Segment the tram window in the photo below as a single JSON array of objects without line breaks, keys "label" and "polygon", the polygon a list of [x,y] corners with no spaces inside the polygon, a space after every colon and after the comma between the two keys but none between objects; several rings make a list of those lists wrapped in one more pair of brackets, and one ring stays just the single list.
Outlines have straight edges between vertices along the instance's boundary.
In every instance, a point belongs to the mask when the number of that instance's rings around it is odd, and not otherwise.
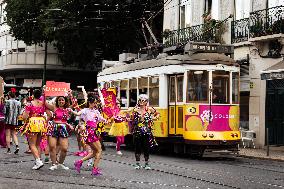
[{"label": "tram window", "polygon": [[138,84],[139,94],[147,94],[148,96],[148,76],[147,78],[143,77],[145,78],[139,78],[138,80]]},{"label": "tram window", "polygon": [[232,75],[232,103],[239,103],[239,73],[237,72],[233,72]]},{"label": "tram window", "polygon": [[175,89],[175,77],[173,76],[174,77],[170,77],[170,102],[175,102],[176,101],[175,98],[176,98],[175,95],[176,94]]},{"label": "tram window", "polygon": [[152,106],[159,106],[159,78],[157,77],[151,77],[153,78],[149,78],[149,104]]},{"label": "tram window", "polygon": [[188,71],[187,91],[187,102],[206,101],[208,100],[208,72],[206,71]]},{"label": "tram window", "polygon": [[212,99],[213,103],[216,103],[225,104],[229,103],[229,77],[229,72],[225,71],[214,71],[213,74],[213,90]]},{"label": "tram window", "polygon": [[119,81],[112,81],[111,83],[111,87],[119,87],[120,85],[119,86]]},{"label": "tram window", "polygon": [[137,103],[137,80],[135,77],[134,79],[130,79],[129,82],[130,82],[129,85],[129,105],[130,107],[134,107]]},{"label": "tram window", "polygon": [[185,77],[181,76],[177,76],[177,102],[183,102],[183,78]]},{"label": "tram window", "polygon": [[121,107],[127,107],[127,92],[128,84],[128,80],[121,80],[120,83],[120,95],[121,103]]}]

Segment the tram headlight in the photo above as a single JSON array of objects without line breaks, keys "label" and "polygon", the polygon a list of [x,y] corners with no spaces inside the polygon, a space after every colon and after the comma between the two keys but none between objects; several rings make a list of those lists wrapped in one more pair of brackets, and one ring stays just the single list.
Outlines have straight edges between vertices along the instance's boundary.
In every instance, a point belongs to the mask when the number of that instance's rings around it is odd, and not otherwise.
[{"label": "tram headlight", "polygon": [[238,133],[235,133],[234,136],[237,137],[238,137]]},{"label": "tram headlight", "polygon": [[214,134],[209,134],[209,137],[212,138],[214,137]]},{"label": "tram headlight", "polygon": [[235,134],[233,133],[230,134],[232,135],[230,136],[235,137]]},{"label": "tram headlight", "polygon": [[206,132],[205,134],[204,132],[202,135],[203,138],[206,138],[207,136]]}]

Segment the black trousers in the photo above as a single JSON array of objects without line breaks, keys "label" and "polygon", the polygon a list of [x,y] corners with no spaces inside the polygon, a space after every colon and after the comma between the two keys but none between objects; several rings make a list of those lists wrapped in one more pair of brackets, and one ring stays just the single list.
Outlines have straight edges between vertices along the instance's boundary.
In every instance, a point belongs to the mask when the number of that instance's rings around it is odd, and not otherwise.
[{"label": "black trousers", "polygon": [[147,135],[140,134],[136,134],[135,136],[134,134],[134,141],[135,151],[135,155],[136,161],[140,161],[140,158],[142,150],[143,150],[144,154],[145,161],[148,161],[149,159],[149,152],[150,148],[149,139],[149,135],[145,134]]}]

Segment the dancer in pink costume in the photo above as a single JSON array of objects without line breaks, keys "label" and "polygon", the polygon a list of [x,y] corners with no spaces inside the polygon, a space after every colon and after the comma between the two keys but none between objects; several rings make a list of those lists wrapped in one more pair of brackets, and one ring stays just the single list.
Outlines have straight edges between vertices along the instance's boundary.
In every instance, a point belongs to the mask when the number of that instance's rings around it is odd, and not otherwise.
[{"label": "dancer in pink costume", "polygon": [[78,112],[72,112],[76,115],[81,115],[81,119],[85,121],[85,125],[83,129],[83,134],[81,134],[83,142],[89,145],[92,150],[93,151],[83,158],[79,160],[75,161],[74,165],[77,171],[80,173],[80,169],[84,161],[86,161],[94,157],[95,158],[92,171],[92,175],[100,175],[101,171],[98,167],[101,158],[102,150],[98,134],[96,129],[97,127],[97,123],[100,122],[107,122],[102,116],[98,110],[97,107],[98,97],[96,96],[89,96],[87,102],[87,107],[89,108],[84,108],[84,109]]},{"label": "dancer in pink costume", "polygon": [[120,150],[121,143],[122,144],[124,144],[124,139],[126,134],[127,136],[128,132],[128,126],[127,121],[129,121],[129,118],[126,117],[123,112],[119,111],[121,110],[121,105],[119,100],[116,101],[116,102],[118,109],[118,110],[115,114],[113,118],[114,121],[108,134],[116,137],[116,150],[118,155],[122,155],[122,153]]}]

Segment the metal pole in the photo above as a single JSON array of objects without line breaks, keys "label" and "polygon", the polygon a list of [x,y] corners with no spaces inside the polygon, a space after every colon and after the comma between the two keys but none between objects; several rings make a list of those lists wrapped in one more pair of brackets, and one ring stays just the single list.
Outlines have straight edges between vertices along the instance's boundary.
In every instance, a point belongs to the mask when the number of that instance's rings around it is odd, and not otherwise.
[{"label": "metal pole", "polygon": [[43,87],[46,83],[46,71],[47,57],[47,44],[48,44],[46,40],[45,42],[45,51],[44,62],[43,77],[42,85]]},{"label": "metal pole", "polygon": [[267,151],[267,156],[269,156],[269,128],[266,128],[266,137]]}]

